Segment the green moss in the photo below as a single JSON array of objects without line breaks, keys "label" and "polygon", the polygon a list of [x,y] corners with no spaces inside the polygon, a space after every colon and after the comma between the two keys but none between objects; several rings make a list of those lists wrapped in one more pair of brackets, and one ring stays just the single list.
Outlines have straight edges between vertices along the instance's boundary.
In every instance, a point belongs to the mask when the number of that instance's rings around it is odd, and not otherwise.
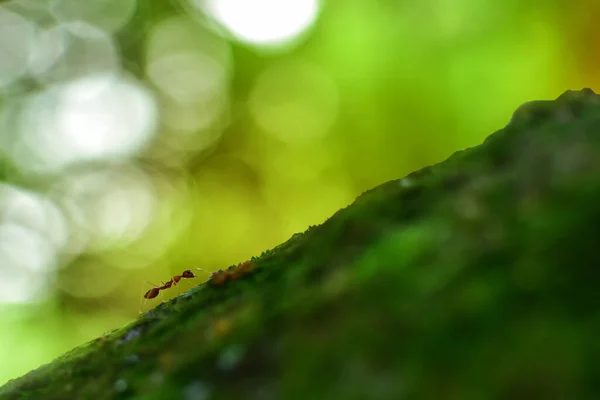
[{"label": "green moss", "polygon": [[600,326],[597,298],[600,258],[596,244],[600,242],[600,97],[586,90],[566,93],[554,101],[528,103],[517,110],[508,126],[489,137],[481,146],[456,153],[446,161],[370,190],[324,223],[253,259],[254,270],[239,280],[219,286],[204,283],[132,322],[0,388],[0,399],[367,399],[531,399],[596,398],[600,389],[600,346],[595,336]]}]

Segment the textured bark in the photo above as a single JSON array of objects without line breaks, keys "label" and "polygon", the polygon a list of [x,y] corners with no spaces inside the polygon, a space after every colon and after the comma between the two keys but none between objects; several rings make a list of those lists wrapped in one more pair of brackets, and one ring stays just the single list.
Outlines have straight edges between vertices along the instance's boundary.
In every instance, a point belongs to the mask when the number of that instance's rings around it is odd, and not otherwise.
[{"label": "textured bark", "polygon": [[371,190],[323,223],[252,260],[253,269],[217,285],[208,281],[138,319],[0,388],[0,399],[412,399],[579,399],[600,397],[600,290],[600,97],[588,89],[565,93],[556,100],[527,103],[517,110],[509,124],[478,146],[455,154],[447,160]]}]

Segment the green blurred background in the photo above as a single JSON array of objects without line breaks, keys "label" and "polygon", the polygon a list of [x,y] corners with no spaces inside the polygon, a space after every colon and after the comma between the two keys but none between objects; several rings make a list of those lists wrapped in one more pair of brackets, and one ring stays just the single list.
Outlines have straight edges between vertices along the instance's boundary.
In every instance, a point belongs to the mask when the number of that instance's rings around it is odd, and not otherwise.
[{"label": "green blurred background", "polygon": [[[161,1],[113,0],[19,0],[0,3],[0,278],[0,383],[22,374],[76,346],[137,317],[143,291],[192,266],[213,271],[243,261],[322,221],[367,189],[444,159],[456,150],[480,144],[487,135],[504,126],[517,106],[528,100],[554,98],[567,89],[600,88],[600,31],[591,22],[600,16],[599,1],[492,0],[181,0]],[[143,312],[161,302],[156,298],[141,306]],[[183,282],[179,291],[191,288],[192,282]],[[195,284],[208,278],[199,272]]]}]

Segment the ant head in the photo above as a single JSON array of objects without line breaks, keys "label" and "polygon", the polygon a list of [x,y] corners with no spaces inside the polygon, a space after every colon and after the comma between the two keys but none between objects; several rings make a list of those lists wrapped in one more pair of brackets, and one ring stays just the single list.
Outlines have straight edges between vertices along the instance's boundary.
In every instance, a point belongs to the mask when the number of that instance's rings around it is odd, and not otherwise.
[{"label": "ant head", "polygon": [[184,278],[194,278],[196,277],[191,270],[184,270],[181,276]]}]

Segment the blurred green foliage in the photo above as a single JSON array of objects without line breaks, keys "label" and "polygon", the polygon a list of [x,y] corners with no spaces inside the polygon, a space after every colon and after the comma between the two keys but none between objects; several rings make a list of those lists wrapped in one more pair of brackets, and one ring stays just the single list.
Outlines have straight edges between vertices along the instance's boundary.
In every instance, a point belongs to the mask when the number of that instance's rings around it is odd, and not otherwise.
[{"label": "blurred green foliage", "polygon": [[241,265],[233,265],[224,272],[233,277],[243,266],[243,274],[224,282],[212,279],[135,321],[70,352],[62,358],[0,388],[0,398],[157,399],[197,398],[208,399],[402,399],[594,399],[598,394],[600,348],[596,336],[600,321],[597,306],[598,263],[600,170],[600,96],[589,90],[564,93],[556,101],[530,103],[518,108],[509,124],[477,147],[458,152],[445,161],[374,188],[324,222]]},{"label": "blurred green foliage", "polygon": [[[283,241],[312,224],[320,223],[363,191],[440,160],[456,150],[479,144],[491,131],[503,126],[518,105],[531,99],[553,98],[566,88],[599,87],[598,55],[589,49],[598,34],[592,22],[600,9],[595,2],[584,0],[568,3],[533,1],[482,2],[470,0],[407,2],[346,0],[342,2],[324,1],[313,25],[288,44],[277,49],[240,41],[184,1],[163,2],[88,0],[83,8],[72,1],[15,1],[2,3],[8,10],[34,22],[36,31],[51,27],[54,20],[85,22],[97,29],[83,32],[81,25],[70,25],[63,33],[74,36],[72,51],[42,74],[22,77],[0,91],[0,155],[0,180],[7,182],[10,193],[18,189],[39,196],[38,200],[52,202],[65,216],[65,227],[44,226],[45,235],[65,233],[61,251],[42,268],[28,267],[30,254],[45,254],[40,246],[0,260],[6,297],[0,311],[0,354],[12,361],[0,369],[0,381],[17,376],[70,348],[137,316],[141,294],[150,287],[145,281],[158,283],[194,265],[212,271],[248,258]],[[77,160],[64,168],[53,170],[24,150],[24,144],[40,151],[51,147],[52,142],[20,140],[34,130],[51,130],[45,119],[55,108],[51,104],[27,113],[21,109],[30,102],[45,105],[43,93],[77,76],[98,72],[91,59],[108,69],[115,61],[123,75],[152,92],[158,114],[154,136],[129,158],[109,156]],[[28,209],[10,217],[5,206],[3,218],[27,227],[44,218]],[[95,125],[110,124],[106,116],[78,126],[78,118],[68,119],[73,127],[90,135]],[[0,72],[13,71],[18,52],[1,54]],[[65,50],[51,46],[53,35],[48,35],[44,56]],[[407,240],[421,240],[425,227],[409,232]],[[474,288],[474,303],[489,295]],[[189,99],[189,93],[206,94],[200,99]],[[32,292],[17,302],[18,293]],[[69,105],[86,101],[77,96]],[[419,282],[425,289],[436,282]],[[198,57],[180,57],[193,51]],[[84,108],[80,115],[95,114]]]}]

